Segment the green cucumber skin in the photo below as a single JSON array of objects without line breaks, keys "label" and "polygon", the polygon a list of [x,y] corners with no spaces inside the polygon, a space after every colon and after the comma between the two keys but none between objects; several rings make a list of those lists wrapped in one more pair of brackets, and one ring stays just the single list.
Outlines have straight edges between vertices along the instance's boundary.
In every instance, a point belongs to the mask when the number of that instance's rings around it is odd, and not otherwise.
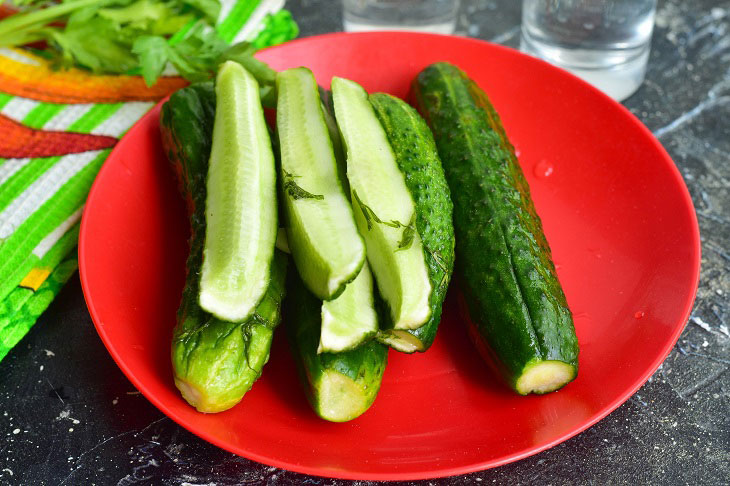
[{"label": "green cucumber skin", "polygon": [[320,339],[321,311],[322,302],[307,290],[300,278],[295,272],[290,272],[287,281],[287,297],[284,307],[285,325],[289,342],[308,401],[317,415],[322,416],[316,385],[326,370],[334,370],[351,379],[366,397],[367,408],[372,404],[378,393],[387,362],[388,347],[375,340],[370,340],[351,350],[335,353],[328,352],[317,354]]},{"label": "green cucumber skin", "polygon": [[370,94],[370,101],[394,151],[399,168],[404,173],[406,185],[416,205],[416,229],[421,238],[432,290],[430,298],[431,316],[425,324],[414,330],[404,330],[421,342],[420,352],[427,350],[433,342],[440,321],[443,303],[453,270],[454,260],[454,248],[453,207],[447,182],[431,131],[416,110],[402,100],[384,93]]},{"label": "green cucumber skin", "polygon": [[483,91],[458,68],[448,63],[436,63],[423,70],[414,81],[413,92],[418,107],[432,129],[452,194],[456,237],[456,268],[470,315],[480,337],[493,355],[505,381],[514,389],[526,365],[540,361],[554,360],[570,364],[577,375],[579,350],[572,317],[552,261],[551,252],[530,196],[529,187],[497,114]]},{"label": "green cucumber skin", "polygon": [[190,404],[207,413],[221,411],[237,404],[259,376],[268,358],[274,330],[281,320],[281,305],[285,290],[285,279],[288,257],[277,249],[271,268],[271,280],[263,299],[258,305],[254,314],[244,322],[234,323],[221,320],[204,311],[198,304],[199,274],[202,258],[205,223],[206,177],[215,109],[215,94],[212,82],[192,85],[174,93],[162,108],[160,121],[163,146],[177,176],[182,194],[186,200],[191,223],[190,253],[187,262],[187,275],[172,341],[171,356],[176,384],[184,383],[197,389],[201,394],[201,400]]}]

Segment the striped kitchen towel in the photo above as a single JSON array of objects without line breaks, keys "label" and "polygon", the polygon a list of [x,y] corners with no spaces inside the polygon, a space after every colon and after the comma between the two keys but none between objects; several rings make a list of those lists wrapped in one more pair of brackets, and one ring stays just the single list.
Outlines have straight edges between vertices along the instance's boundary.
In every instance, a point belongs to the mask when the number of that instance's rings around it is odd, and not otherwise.
[{"label": "striped kitchen towel", "polygon": [[[147,87],[140,76],[94,75],[79,69],[53,71],[46,60],[26,50],[0,48],[0,360],[25,335],[77,268],[76,248],[83,206],[94,178],[117,140],[160,99],[188,83],[178,76],[163,76],[153,87]],[[246,40],[260,48],[293,39],[299,32],[289,13],[282,9],[285,0],[221,0],[221,12],[216,28],[222,38],[231,43]]]}]

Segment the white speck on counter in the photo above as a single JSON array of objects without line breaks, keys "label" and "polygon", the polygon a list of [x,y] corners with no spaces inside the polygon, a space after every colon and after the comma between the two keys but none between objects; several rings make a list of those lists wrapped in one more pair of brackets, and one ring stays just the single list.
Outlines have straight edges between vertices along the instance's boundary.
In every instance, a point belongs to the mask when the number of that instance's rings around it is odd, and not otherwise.
[{"label": "white speck on counter", "polygon": [[51,357],[56,355],[55,354],[53,351],[46,349],[44,349],[45,352],[47,357]]},{"label": "white speck on counter", "polygon": [[[71,416],[71,411],[70,407],[67,406],[64,410],[62,410],[56,418],[55,420],[58,421],[64,420],[69,420],[74,424],[79,424],[80,422],[81,421]],[[72,428],[69,432],[73,431],[73,429]]]},{"label": "white speck on counter", "polygon": [[705,348],[709,346],[709,342],[706,340],[704,340],[702,344],[702,347]]},{"label": "white speck on counter", "polygon": [[3,470],[2,468],[2,472],[8,472],[10,476],[13,476],[14,474],[12,470],[8,468],[4,468]]},{"label": "white speck on counter", "polygon": [[726,336],[730,337],[730,331],[729,331],[727,326],[725,325],[720,325],[719,329],[721,333],[725,334]]},{"label": "white speck on counter", "polygon": [[20,430],[21,429],[17,428],[12,431],[12,432],[15,436],[16,435],[20,433]]},{"label": "white speck on counter", "polygon": [[706,331],[711,332],[712,332],[710,325],[699,317],[695,316],[691,317],[691,321]]},{"label": "white speck on counter", "polygon": [[69,432],[73,432],[74,430],[74,428],[72,427],[68,429]]},{"label": "white speck on counter", "polygon": [[118,398],[114,398],[112,401],[112,404],[115,405],[118,403]]}]

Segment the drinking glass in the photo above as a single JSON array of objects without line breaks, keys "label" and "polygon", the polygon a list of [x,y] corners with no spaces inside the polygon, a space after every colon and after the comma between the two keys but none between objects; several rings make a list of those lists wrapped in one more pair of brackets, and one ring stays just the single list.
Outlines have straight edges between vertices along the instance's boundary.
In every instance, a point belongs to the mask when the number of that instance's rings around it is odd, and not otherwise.
[{"label": "drinking glass", "polygon": [[343,0],[343,16],[344,30],[353,32],[377,30],[396,30],[432,32],[450,34],[454,32],[459,4],[459,0]]},{"label": "drinking glass", "polygon": [[610,96],[620,101],[633,94],[643,81],[648,60],[657,0],[523,0],[521,39],[521,50],[566,69],[602,90]]}]

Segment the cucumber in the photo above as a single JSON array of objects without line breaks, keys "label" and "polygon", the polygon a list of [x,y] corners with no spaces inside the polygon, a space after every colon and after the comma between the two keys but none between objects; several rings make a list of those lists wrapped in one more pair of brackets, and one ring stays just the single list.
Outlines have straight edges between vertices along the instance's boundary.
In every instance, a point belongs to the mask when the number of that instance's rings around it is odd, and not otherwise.
[{"label": "cucumber", "polygon": [[549,246],[531,198],[528,185],[496,112],[484,92],[457,67],[447,63],[436,63],[423,70],[414,81],[413,92],[419,109],[432,129],[453,199],[456,240],[456,268],[474,331],[473,335],[482,354],[498,368],[507,384],[520,394],[552,392],[577,377],[579,350],[571,313],[556,274]]},{"label": "cucumber", "polygon": [[216,80],[216,108],[207,181],[206,216],[206,231],[201,272],[199,301],[202,308],[223,320],[242,321],[250,316],[266,291],[277,232],[276,176],[272,148],[259,97],[258,83],[239,63],[228,61],[220,67]]},{"label": "cucumber", "polygon": [[284,309],[288,339],[294,356],[300,378],[305,389],[306,395],[315,413],[323,419],[334,422],[342,422],[354,419],[364,413],[372,404],[378,393],[387,361],[388,348],[375,340],[368,341],[354,349],[338,353],[317,353],[320,336],[322,302],[307,290],[296,273],[291,271],[287,282],[288,294]]},{"label": "cucumber", "polygon": [[365,246],[356,226],[351,206],[340,182],[336,161],[315,79],[307,68],[294,68],[279,73],[276,80],[278,96],[276,121],[280,154],[280,181],[288,241],[295,264],[307,288],[321,300],[330,300],[340,296],[347,284],[356,278],[365,261]]},{"label": "cucumber", "polygon": [[339,352],[352,349],[377,333],[378,329],[378,318],[374,307],[372,275],[367,264],[364,264],[354,281],[347,285],[343,293],[335,299],[322,302],[321,321],[321,333],[319,345],[317,352]]},{"label": "cucumber", "polygon": [[406,185],[403,173],[399,170],[393,151],[363,88],[352,81],[336,77],[332,81],[332,93],[337,123],[341,133],[347,160],[347,171],[356,223],[365,240],[368,260],[380,293],[388,306],[394,329],[415,329],[427,322],[431,315],[429,301],[432,290],[424,257],[421,239],[415,226],[416,216],[415,205]]},{"label": "cucumber", "polygon": [[183,300],[178,315],[179,324],[173,333],[172,358],[175,384],[186,401],[201,412],[213,413],[227,410],[237,404],[260,376],[264,365],[268,362],[274,329],[281,319],[280,308],[284,293],[287,257],[277,249],[272,263],[270,283],[263,298],[250,318],[243,322],[223,321],[202,310],[195,300],[198,285],[189,279],[183,294]]},{"label": "cucumber", "polygon": [[339,129],[334,116],[334,109],[331,91],[320,88],[319,89],[323,113],[332,145],[337,165],[338,175],[344,191],[349,197],[350,193],[350,188],[346,172],[346,158]]},{"label": "cucumber", "polygon": [[217,412],[225,410],[238,403],[260,374],[268,358],[274,329],[280,322],[287,258],[285,254],[277,251],[271,269],[270,282],[264,297],[248,321],[235,323],[221,320],[204,311],[198,304],[199,281],[198,272],[201,268],[205,227],[206,178],[215,110],[215,94],[212,82],[189,86],[173,94],[162,108],[160,121],[163,146],[180,184],[180,190],[186,201],[191,224],[190,253],[187,262],[187,276],[172,341],[171,356],[175,384],[189,403],[202,412]]},{"label": "cucumber", "polygon": [[402,352],[424,351],[430,347],[435,337],[441,316],[443,303],[453,270],[454,260],[454,232],[452,220],[453,207],[449,190],[431,131],[415,109],[400,99],[384,93],[370,94],[370,101],[392,147],[399,169],[405,176],[405,183],[415,203],[416,218],[415,227],[421,238],[432,290],[429,301],[431,315],[427,322],[415,330],[384,329],[379,336],[379,340]]}]

